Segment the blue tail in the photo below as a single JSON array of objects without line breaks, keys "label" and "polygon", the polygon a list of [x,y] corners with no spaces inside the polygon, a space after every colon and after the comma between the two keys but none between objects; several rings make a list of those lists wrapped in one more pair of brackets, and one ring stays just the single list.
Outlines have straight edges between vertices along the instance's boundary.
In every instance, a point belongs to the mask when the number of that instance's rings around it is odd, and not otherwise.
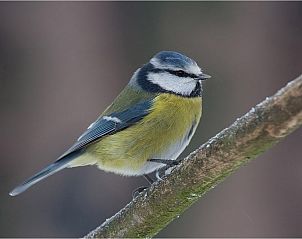
[{"label": "blue tail", "polygon": [[15,196],[25,191],[32,186],[40,181],[57,172],[67,167],[68,167],[68,163],[74,159],[82,153],[78,151],[77,151],[70,154],[69,154],[53,163],[31,177],[13,190],[8,194],[11,196]]}]

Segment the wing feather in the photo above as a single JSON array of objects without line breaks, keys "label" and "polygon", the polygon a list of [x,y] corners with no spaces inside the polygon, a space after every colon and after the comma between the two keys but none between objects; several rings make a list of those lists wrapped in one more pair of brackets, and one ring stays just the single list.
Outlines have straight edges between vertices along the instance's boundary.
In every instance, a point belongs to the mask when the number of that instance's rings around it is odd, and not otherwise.
[{"label": "wing feather", "polygon": [[153,100],[149,100],[138,103],[132,107],[120,112],[115,112],[104,116],[100,118],[90,125],[88,129],[81,135],[73,146],[63,154],[60,158],[62,158],[73,152],[77,151],[84,148],[95,141],[99,140],[103,137],[108,135],[113,134],[126,128],[134,124],[148,114],[152,105]]},{"label": "wing feather", "polygon": [[98,140],[107,135],[115,133],[124,129],[137,122],[149,113],[150,109],[152,105],[152,100],[148,100],[140,103],[135,104],[134,106],[120,112],[115,112],[104,116],[98,119],[92,124],[88,128],[79,138],[73,146],[68,150],[56,161],[33,176],[17,187],[12,191],[10,193],[11,196],[15,196],[23,192],[38,182],[59,171],[67,167],[69,163],[78,157],[82,152],[80,151],[90,144]]}]

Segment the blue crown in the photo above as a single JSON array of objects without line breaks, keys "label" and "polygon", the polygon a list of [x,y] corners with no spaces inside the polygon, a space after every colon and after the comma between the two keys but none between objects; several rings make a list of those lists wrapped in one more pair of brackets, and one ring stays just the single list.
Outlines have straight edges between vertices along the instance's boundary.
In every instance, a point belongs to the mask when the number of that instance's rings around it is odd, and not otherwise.
[{"label": "blue crown", "polygon": [[169,66],[181,68],[186,68],[186,66],[191,65],[197,65],[195,61],[184,55],[180,53],[172,51],[162,51],[158,53],[151,59],[151,63],[153,59],[153,61],[156,61],[163,66],[169,67]]}]

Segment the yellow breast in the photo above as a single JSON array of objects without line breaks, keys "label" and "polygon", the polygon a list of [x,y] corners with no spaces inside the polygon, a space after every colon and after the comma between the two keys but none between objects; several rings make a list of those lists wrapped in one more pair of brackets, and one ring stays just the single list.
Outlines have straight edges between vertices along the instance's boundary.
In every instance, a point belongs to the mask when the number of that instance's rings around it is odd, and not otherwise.
[{"label": "yellow breast", "polygon": [[153,106],[149,114],[135,125],[128,128],[115,134],[107,136],[98,142],[88,147],[87,151],[90,157],[94,158],[98,166],[104,170],[126,175],[135,175],[140,174],[142,168],[146,164],[147,160],[166,151],[169,147],[177,142],[187,134],[198,124],[201,114],[201,97],[191,98],[187,98],[171,94],[161,94],[155,98]]}]

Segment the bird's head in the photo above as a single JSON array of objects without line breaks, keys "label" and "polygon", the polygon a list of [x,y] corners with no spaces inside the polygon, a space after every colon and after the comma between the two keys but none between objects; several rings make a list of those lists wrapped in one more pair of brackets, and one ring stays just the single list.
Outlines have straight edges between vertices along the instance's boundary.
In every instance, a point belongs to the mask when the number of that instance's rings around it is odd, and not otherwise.
[{"label": "bird's head", "polygon": [[171,51],[161,51],[154,56],[149,62],[135,72],[132,82],[134,80],[136,84],[144,90],[151,92],[158,93],[171,93],[183,96],[190,97],[195,97],[201,95],[201,81],[210,78],[210,76],[203,73],[201,69],[196,62],[183,54]]}]

